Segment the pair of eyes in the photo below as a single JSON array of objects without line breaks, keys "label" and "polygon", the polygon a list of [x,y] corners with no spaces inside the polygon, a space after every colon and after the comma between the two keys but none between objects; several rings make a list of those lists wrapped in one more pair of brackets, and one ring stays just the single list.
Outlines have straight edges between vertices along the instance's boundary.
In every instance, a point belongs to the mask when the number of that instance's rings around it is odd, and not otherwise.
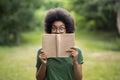
[{"label": "pair of eyes", "polygon": [[63,27],[59,28],[52,28],[53,32],[54,31],[58,30],[61,31],[66,29]]},{"label": "pair of eyes", "polygon": [[63,24],[62,26],[61,26],[58,28],[53,27],[52,30],[55,31],[59,30],[60,32],[65,31],[65,28]]}]

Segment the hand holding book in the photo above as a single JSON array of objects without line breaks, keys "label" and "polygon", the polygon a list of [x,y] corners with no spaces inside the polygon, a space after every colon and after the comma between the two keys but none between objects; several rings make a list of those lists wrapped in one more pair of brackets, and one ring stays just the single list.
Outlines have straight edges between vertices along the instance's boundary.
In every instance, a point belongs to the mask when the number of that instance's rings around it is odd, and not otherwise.
[{"label": "hand holding book", "polygon": [[39,56],[40,60],[41,60],[42,64],[46,64],[47,62],[47,56],[43,50],[42,50]]},{"label": "hand holding book", "polygon": [[76,48],[74,47],[71,48],[66,51],[70,53],[70,57],[74,58],[73,59],[73,62],[77,62],[78,56],[78,52]]},{"label": "hand holding book", "polygon": [[[78,54],[78,52],[76,48],[73,47],[65,51],[70,55],[67,57],[72,57],[73,58],[73,62],[77,62]],[[47,57],[46,53],[42,50],[40,55],[39,56],[41,60],[42,64],[46,64],[47,62]],[[49,53],[48,52],[48,54],[49,54]]]}]

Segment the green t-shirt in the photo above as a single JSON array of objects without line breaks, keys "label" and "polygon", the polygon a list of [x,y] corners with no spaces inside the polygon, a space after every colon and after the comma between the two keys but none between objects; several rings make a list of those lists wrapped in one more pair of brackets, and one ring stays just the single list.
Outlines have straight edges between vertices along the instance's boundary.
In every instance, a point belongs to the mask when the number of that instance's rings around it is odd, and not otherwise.
[{"label": "green t-shirt", "polygon": [[[73,71],[73,62],[72,58],[63,58],[57,57],[59,58],[49,58],[47,59],[46,74],[46,79],[44,80],[74,80],[74,78],[73,74],[74,76]],[[83,63],[83,57],[80,49],[78,48],[77,47],[78,51],[78,54],[79,52],[78,57],[78,63],[81,64]],[[41,64],[41,59],[40,61],[39,54],[40,54],[42,49],[39,49],[37,56],[37,60],[36,67],[39,68]]]}]

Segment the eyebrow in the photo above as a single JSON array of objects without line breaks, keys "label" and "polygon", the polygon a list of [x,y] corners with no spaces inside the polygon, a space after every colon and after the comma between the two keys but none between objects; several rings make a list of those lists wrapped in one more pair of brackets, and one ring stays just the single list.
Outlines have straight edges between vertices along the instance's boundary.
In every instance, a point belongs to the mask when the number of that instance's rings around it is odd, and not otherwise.
[{"label": "eyebrow", "polygon": [[[66,26],[63,24],[59,25],[62,26]],[[55,25],[51,25],[55,27],[57,26]]]}]

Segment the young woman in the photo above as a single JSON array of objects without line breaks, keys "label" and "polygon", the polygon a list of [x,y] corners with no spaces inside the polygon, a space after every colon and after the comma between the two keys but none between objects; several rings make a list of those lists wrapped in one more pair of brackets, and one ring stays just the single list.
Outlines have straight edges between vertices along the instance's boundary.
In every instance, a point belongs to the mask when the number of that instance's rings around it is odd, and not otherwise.
[{"label": "young woman", "polygon": [[[83,58],[80,48],[77,48],[73,47],[68,50],[71,53],[71,57],[65,58],[47,58],[47,54],[46,53],[42,51],[42,47],[41,50],[40,48],[37,55],[37,59],[36,68],[37,68],[36,73],[36,79],[39,80],[82,80],[82,68]],[[75,29],[74,20],[70,14],[69,13],[69,12],[64,9],[60,8],[54,8],[56,9],[52,9],[47,12],[44,23],[45,25],[45,32],[49,34],[65,34],[74,33]]]}]

